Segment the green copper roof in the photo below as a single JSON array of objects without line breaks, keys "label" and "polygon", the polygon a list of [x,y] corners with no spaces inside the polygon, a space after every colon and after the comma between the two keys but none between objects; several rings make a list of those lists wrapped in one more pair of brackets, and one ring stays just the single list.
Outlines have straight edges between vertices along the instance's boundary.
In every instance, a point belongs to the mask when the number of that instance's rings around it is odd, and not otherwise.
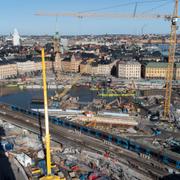
[{"label": "green copper roof", "polygon": [[179,63],[175,63],[175,67],[178,68],[180,68],[180,61]]},{"label": "green copper roof", "polygon": [[146,67],[149,68],[166,68],[168,64],[169,63],[161,62],[151,62],[147,64]]},{"label": "green copper roof", "polygon": [[54,39],[59,39],[60,38],[59,33],[60,32],[56,32],[54,36]]},{"label": "green copper roof", "polygon": [[[147,63],[146,66],[148,68],[163,68],[167,67],[168,63],[164,62],[149,62],[151,63]],[[180,68],[180,62],[176,63],[175,64],[175,68]]]}]

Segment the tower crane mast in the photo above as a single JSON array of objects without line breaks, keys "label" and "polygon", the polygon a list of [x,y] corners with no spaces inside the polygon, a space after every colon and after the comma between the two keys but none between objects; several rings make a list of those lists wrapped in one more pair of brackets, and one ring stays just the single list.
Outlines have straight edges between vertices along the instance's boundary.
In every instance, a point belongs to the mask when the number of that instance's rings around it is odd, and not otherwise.
[{"label": "tower crane mast", "polygon": [[178,0],[176,0],[175,5],[175,7],[172,19],[171,20],[171,27],[170,42],[169,46],[168,61],[168,65],[166,75],[166,90],[165,95],[164,112],[164,118],[167,118],[170,114],[171,97],[172,95],[172,86],[174,67],[174,62],[176,46],[176,31],[177,27],[178,11]]}]

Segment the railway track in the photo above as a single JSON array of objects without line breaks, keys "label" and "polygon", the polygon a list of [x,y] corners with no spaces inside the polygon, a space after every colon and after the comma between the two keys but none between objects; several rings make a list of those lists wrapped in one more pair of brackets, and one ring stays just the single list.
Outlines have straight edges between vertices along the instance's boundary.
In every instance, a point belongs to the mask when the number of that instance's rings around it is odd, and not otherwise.
[{"label": "railway track", "polygon": [[[66,129],[50,123],[50,129],[52,137],[53,140],[60,143],[65,142],[63,143],[68,143],[77,147],[85,147],[94,151],[103,153],[107,149],[118,161],[122,162],[122,159],[126,160],[126,165],[130,166],[134,169],[135,169],[139,172],[147,175],[147,171],[149,171],[149,178],[152,178],[152,176],[158,178],[162,177],[168,174],[168,173],[163,165],[161,165],[161,168],[156,168],[160,166],[157,162],[150,160],[150,161],[141,157],[140,158],[137,154],[119,147],[111,143],[107,144],[107,142],[104,142],[88,136],[82,134],[75,131],[69,130]],[[7,109],[3,109],[4,114],[0,113],[0,116],[3,120],[13,124],[20,127],[41,135],[44,131],[44,124],[41,118],[40,123],[34,118],[30,118],[30,117],[18,112],[18,113],[12,111]],[[40,129],[40,125],[41,123],[41,127]]]}]

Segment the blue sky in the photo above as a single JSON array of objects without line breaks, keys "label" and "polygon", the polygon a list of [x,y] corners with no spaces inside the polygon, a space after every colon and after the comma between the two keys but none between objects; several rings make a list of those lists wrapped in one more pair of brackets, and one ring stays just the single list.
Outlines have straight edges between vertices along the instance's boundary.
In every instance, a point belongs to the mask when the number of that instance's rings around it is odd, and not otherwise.
[{"label": "blue sky", "polygon": [[[137,14],[144,12],[147,14],[153,13],[156,14],[171,14],[173,10],[173,4],[174,0],[150,0],[129,0],[0,0],[0,34],[8,34],[13,31],[14,28],[17,28],[20,34],[46,34],[50,35],[54,34],[56,25],[56,17],[38,17],[33,14],[39,11],[48,12],[76,12],[87,11],[100,13],[107,12],[122,13],[126,13],[133,14],[135,6],[135,2],[137,2]],[[137,20],[127,19],[114,19],[110,18],[106,19],[98,18],[87,18],[81,19],[70,17],[58,17],[57,28],[61,35],[94,34],[116,33],[123,34],[127,33],[130,34],[141,34],[142,28],[144,25],[144,33],[169,33],[170,29],[170,23],[166,21],[162,20],[145,20],[141,19]]]}]

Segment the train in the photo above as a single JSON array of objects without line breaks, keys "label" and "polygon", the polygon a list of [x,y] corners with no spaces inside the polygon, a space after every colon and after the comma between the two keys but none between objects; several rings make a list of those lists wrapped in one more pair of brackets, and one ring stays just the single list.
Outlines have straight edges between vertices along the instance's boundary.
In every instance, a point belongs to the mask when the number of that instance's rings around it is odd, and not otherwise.
[{"label": "train", "polygon": [[[155,159],[166,165],[170,166],[178,170],[180,170],[180,159],[177,158],[177,156],[173,155],[173,153],[164,150],[164,151],[159,150],[152,147],[146,146],[137,142],[134,140],[116,135],[111,134],[91,127],[87,127],[74,122],[52,116],[49,116],[49,121],[54,124],[68,129],[80,131],[82,133],[89,136],[111,143],[136,153],[140,155],[144,155],[147,157]],[[44,118],[44,114],[30,110],[27,110],[14,105],[10,105],[11,110],[23,113],[34,118]]]}]

